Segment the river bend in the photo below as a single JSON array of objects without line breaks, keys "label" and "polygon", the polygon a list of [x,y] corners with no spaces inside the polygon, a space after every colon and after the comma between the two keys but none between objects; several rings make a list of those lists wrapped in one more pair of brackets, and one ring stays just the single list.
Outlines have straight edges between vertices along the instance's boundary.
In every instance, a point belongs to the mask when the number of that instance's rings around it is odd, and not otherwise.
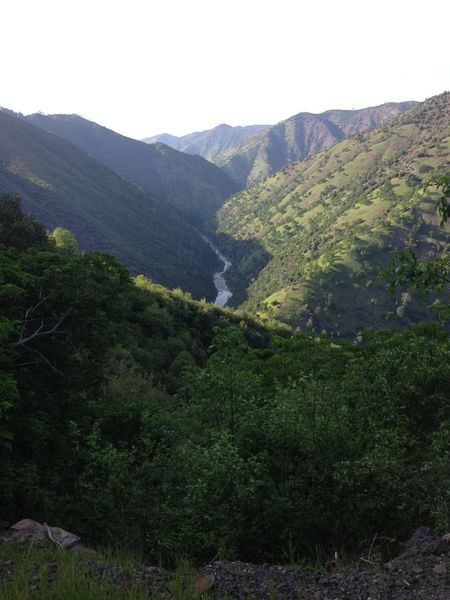
[{"label": "river bend", "polygon": [[213,277],[213,281],[217,292],[217,296],[214,303],[220,307],[225,307],[232,295],[232,292],[228,286],[224,276],[231,266],[232,264],[230,260],[222,254],[209,238],[202,236],[203,240],[208,244],[218,257],[223,264],[223,269],[214,273]]}]

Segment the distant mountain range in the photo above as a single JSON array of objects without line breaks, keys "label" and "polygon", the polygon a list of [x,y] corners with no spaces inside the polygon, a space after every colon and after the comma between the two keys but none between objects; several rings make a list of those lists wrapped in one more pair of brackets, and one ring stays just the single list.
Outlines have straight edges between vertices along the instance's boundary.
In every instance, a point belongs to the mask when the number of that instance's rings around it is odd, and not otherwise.
[{"label": "distant mountain range", "polygon": [[[427,306],[432,300],[422,301],[405,293],[391,297],[378,271],[389,262],[394,249],[413,245],[421,257],[430,257],[449,248],[448,228],[440,227],[435,208],[436,194],[423,192],[423,184],[433,174],[448,173],[450,149],[450,93],[445,93],[420,104],[379,129],[354,135],[307,159],[289,165],[258,184],[230,198],[219,212],[219,232],[223,232],[222,249],[234,261],[229,276],[234,293],[233,302],[266,318],[275,317],[293,326],[318,332],[325,330],[334,335],[353,335],[363,327],[403,327],[430,317]],[[279,131],[285,150],[286,132],[291,132],[294,149],[295,133],[308,130],[312,137],[327,146],[341,134],[354,133],[357,128],[371,126],[408,106],[403,104],[356,112],[330,111],[323,116],[301,115],[273,128],[260,137],[268,144],[276,139],[274,132]],[[321,146],[318,142],[303,149],[308,152]]]},{"label": "distant mountain range", "polygon": [[149,145],[124,136],[76,115],[49,115],[35,114],[26,117],[26,120],[67,140],[155,198],[158,198],[171,205],[193,224],[200,227],[211,227],[210,223],[225,199],[240,189],[239,185],[220,169],[203,158],[179,152],[161,143]]},{"label": "distant mountain range", "polygon": [[242,141],[238,144],[225,150],[215,157],[213,161],[242,186],[250,186],[260,182],[265,178],[288,164],[308,157],[332,146],[339,141],[358,132],[371,129],[376,129],[399,114],[415,106],[417,102],[386,103],[380,106],[355,110],[331,110],[318,114],[302,112],[283,121]]},{"label": "distant mountain range", "polygon": [[250,136],[254,134],[268,129],[270,125],[262,125],[240,126],[233,127],[226,124],[220,124],[212,129],[188,134],[180,137],[174,136],[166,133],[146,138],[142,141],[149,143],[161,142],[173,148],[190,154],[199,155],[214,163],[219,155],[230,148],[245,140]]},{"label": "distant mountain range", "polygon": [[[300,113],[274,126],[230,127],[225,125],[180,139],[221,165],[221,169],[204,158],[176,150],[161,142],[149,144],[130,139],[75,115],[22,115],[0,108],[0,192],[20,194],[26,211],[34,213],[48,228],[67,227],[76,235],[82,248],[112,252],[134,273],[142,272],[168,287],[178,287],[211,300],[216,296],[211,274],[219,265],[218,258],[202,238],[203,232],[214,238],[222,251],[234,262],[227,276],[233,291],[233,303],[267,319],[278,318],[294,327],[350,336],[365,326],[403,327],[427,317],[426,304],[406,295],[388,296],[378,270],[389,261],[392,249],[413,245],[423,257],[441,252],[449,241],[448,233],[438,225],[432,192],[424,196],[421,185],[431,175],[448,170],[450,147],[450,114],[448,93],[419,104],[413,102],[395,103],[354,111],[332,110],[320,114]],[[244,185],[255,184],[240,192]]]},{"label": "distant mountain range", "polygon": [[167,133],[144,139],[146,143],[161,142],[186,153],[200,155],[218,166],[242,187],[248,187],[257,183],[288,164],[305,158],[330,147],[345,138],[365,130],[376,129],[399,114],[408,110],[418,103],[413,101],[396,103],[387,103],[379,106],[353,110],[330,110],[317,114],[301,112],[272,126],[266,125],[256,125],[244,127],[233,127],[223,124],[212,129],[179,137],[173,136]]},{"label": "distant mountain range", "polygon": [[[199,297],[215,298],[211,274],[218,263],[217,257],[180,211],[193,215],[193,205],[213,204],[212,212],[235,186],[221,171],[201,158],[188,156],[166,147],[154,148],[122,137],[78,118],[57,118],[33,116],[28,121],[3,109],[0,113],[0,193],[14,193],[21,196],[25,210],[33,213],[50,229],[59,226],[69,228],[77,237],[83,249],[95,249],[113,253],[135,273],[143,272],[156,281],[170,287],[181,287]],[[45,125],[62,124],[90,150],[90,155],[65,139],[30,122]],[[155,195],[124,178],[131,173],[136,168],[136,178],[141,168],[143,180],[148,172],[155,172]],[[91,156],[95,154],[111,162],[116,161],[121,176]],[[157,169],[166,170],[169,183],[165,191],[163,173]],[[181,206],[184,191],[186,206]],[[151,164],[154,156],[156,165]]]}]

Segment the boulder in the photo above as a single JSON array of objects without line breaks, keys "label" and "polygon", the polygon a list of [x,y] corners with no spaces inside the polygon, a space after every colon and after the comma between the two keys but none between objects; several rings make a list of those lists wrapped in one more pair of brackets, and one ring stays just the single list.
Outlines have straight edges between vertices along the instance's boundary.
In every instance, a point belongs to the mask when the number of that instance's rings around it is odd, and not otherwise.
[{"label": "boulder", "polygon": [[36,534],[43,533],[47,532],[45,526],[36,521],[26,518],[19,521],[10,527],[10,530],[15,531],[19,531],[23,533]]},{"label": "boulder", "polygon": [[39,545],[52,542],[63,549],[69,549],[78,543],[80,539],[79,536],[58,527],[53,527],[46,524],[42,524],[31,519],[25,518],[12,525],[9,530],[0,532],[0,543],[4,542],[19,544],[28,542],[33,545]]}]

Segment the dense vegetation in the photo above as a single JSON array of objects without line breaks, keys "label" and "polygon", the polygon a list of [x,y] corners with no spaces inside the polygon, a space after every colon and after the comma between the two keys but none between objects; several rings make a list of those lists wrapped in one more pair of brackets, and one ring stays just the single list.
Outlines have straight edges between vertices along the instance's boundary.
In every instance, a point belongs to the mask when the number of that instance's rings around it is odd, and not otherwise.
[{"label": "dense vegetation", "polygon": [[[134,273],[144,272],[154,280],[170,287],[181,287],[199,298],[213,299],[216,293],[210,276],[218,262],[217,258],[192,225],[162,198],[145,192],[64,139],[32,124],[6,111],[0,111],[0,193],[20,193],[26,211],[37,215],[41,222],[50,229],[60,226],[67,228],[74,233],[83,249],[96,249],[114,254]],[[214,185],[206,185],[206,198],[213,194]],[[217,168],[198,158],[203,163],[226,178]],[[151,150],[144,143],[134,142],[146,152]],[[216,192],[222,200],[228,192],[219,193],[216,186]],[[194,191],[195,181],[190,188],[186,185],[184,189]],[[187,180],[192,174],[192,170],[184,176]],[[168,152],[183,156],[168,148]],[[186,157],[192,161],[196,157]]]},{"label": "dense vegetation", "polygon": [[0,202],[0,491],[0,525],[7,525],[24,515],[74,530],[90,542],[126,546],[141,550],[149,560],[170,564],[182,555],[201,562],[217,556],[262,561],[291,561],[319,552],[354,552],[374,536],[407,536],[418,525],[429,524],[443,531],[450,527],[450,417],[449,412],[450,340],[437,324],[425,324],[399,334],[367,330],[357,344],[263,328],[245,316],[191,300],[180,292],[170,292],[140,276],[133,280],[115,258],[101,253],[80,254],[74,246],[58,246],[32,218],[23,215],[15,198],[5,197]]},{"label": "dense vegetation", "polygon": [[239,185],[220,169],[203,158],[177,151],[162,143],[149,145],[121,135],[104,127],[75,115],[49,115],[35,114],[26,117],[27,121],[48,130],[70,142],[152,196],[175,209],[186,219],[200,228],[210,227],[218,208],[222,205],[225,199],[239,190]]},{"label": "dense vegetation", "polygon": [[[391,261],[393,250],[407,247],[428,259],[448,250],[448,225],[442,228],[434,207],[439,194],[434,187],[423,188],[432,174],[447,173],[450,144],[450,94],[445,93],[417,106],[381,129],[358,134],[337,144],[327,151],[288,166],[263,182],[231,198],[219,212],[219,230],[226,235],[222,242],[234,264],[230,276],[234,292],[233,301],[265,318],[277,317],[293,326],[318,332],[324,330],[334,335],[354,336],[360,329],[368,326],[400,329],[428,318],[428,305],[432,299],[424,301],[404,288],[399,288],[395,297],[389,294],[379,272]],[[243,241],[254,243],[245,247]],[[241,242],[233,246],[232,239]]]},{"label": "dense vegetation", "polygon": [[279,169],[295,161],[301,160],[330,147],[344,138],[361,131],[378,128],[393,117],[409,109],[417,103],[414,102],[404,102],[400,103],[389,103],[379,106],[356,110],[330,110],[319,114],[299,113],[224,150],[210,159],[243,186],[249,186],[258,183]]}]

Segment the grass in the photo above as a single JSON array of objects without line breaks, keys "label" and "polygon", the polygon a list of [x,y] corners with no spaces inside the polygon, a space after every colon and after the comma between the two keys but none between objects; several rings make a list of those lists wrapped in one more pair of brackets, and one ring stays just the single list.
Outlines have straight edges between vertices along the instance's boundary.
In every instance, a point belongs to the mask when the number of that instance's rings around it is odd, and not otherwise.
[{"label": "grass", "polygon": [[198,577],[195,570],[188,561],[181,560],[170,578],[160,591],[152,591],[146,588],[138,570],[146,568],[137,562],[135,556],[107,549],[101,553],[75,554],[61,551],[57,548],[48,546],[31,548],[27,545],[2,544],[0,548],[0,600],[156,600],[162,597],[174,600],[207,600],[211,597],[207,590],[208,582],[206,578]]}]

